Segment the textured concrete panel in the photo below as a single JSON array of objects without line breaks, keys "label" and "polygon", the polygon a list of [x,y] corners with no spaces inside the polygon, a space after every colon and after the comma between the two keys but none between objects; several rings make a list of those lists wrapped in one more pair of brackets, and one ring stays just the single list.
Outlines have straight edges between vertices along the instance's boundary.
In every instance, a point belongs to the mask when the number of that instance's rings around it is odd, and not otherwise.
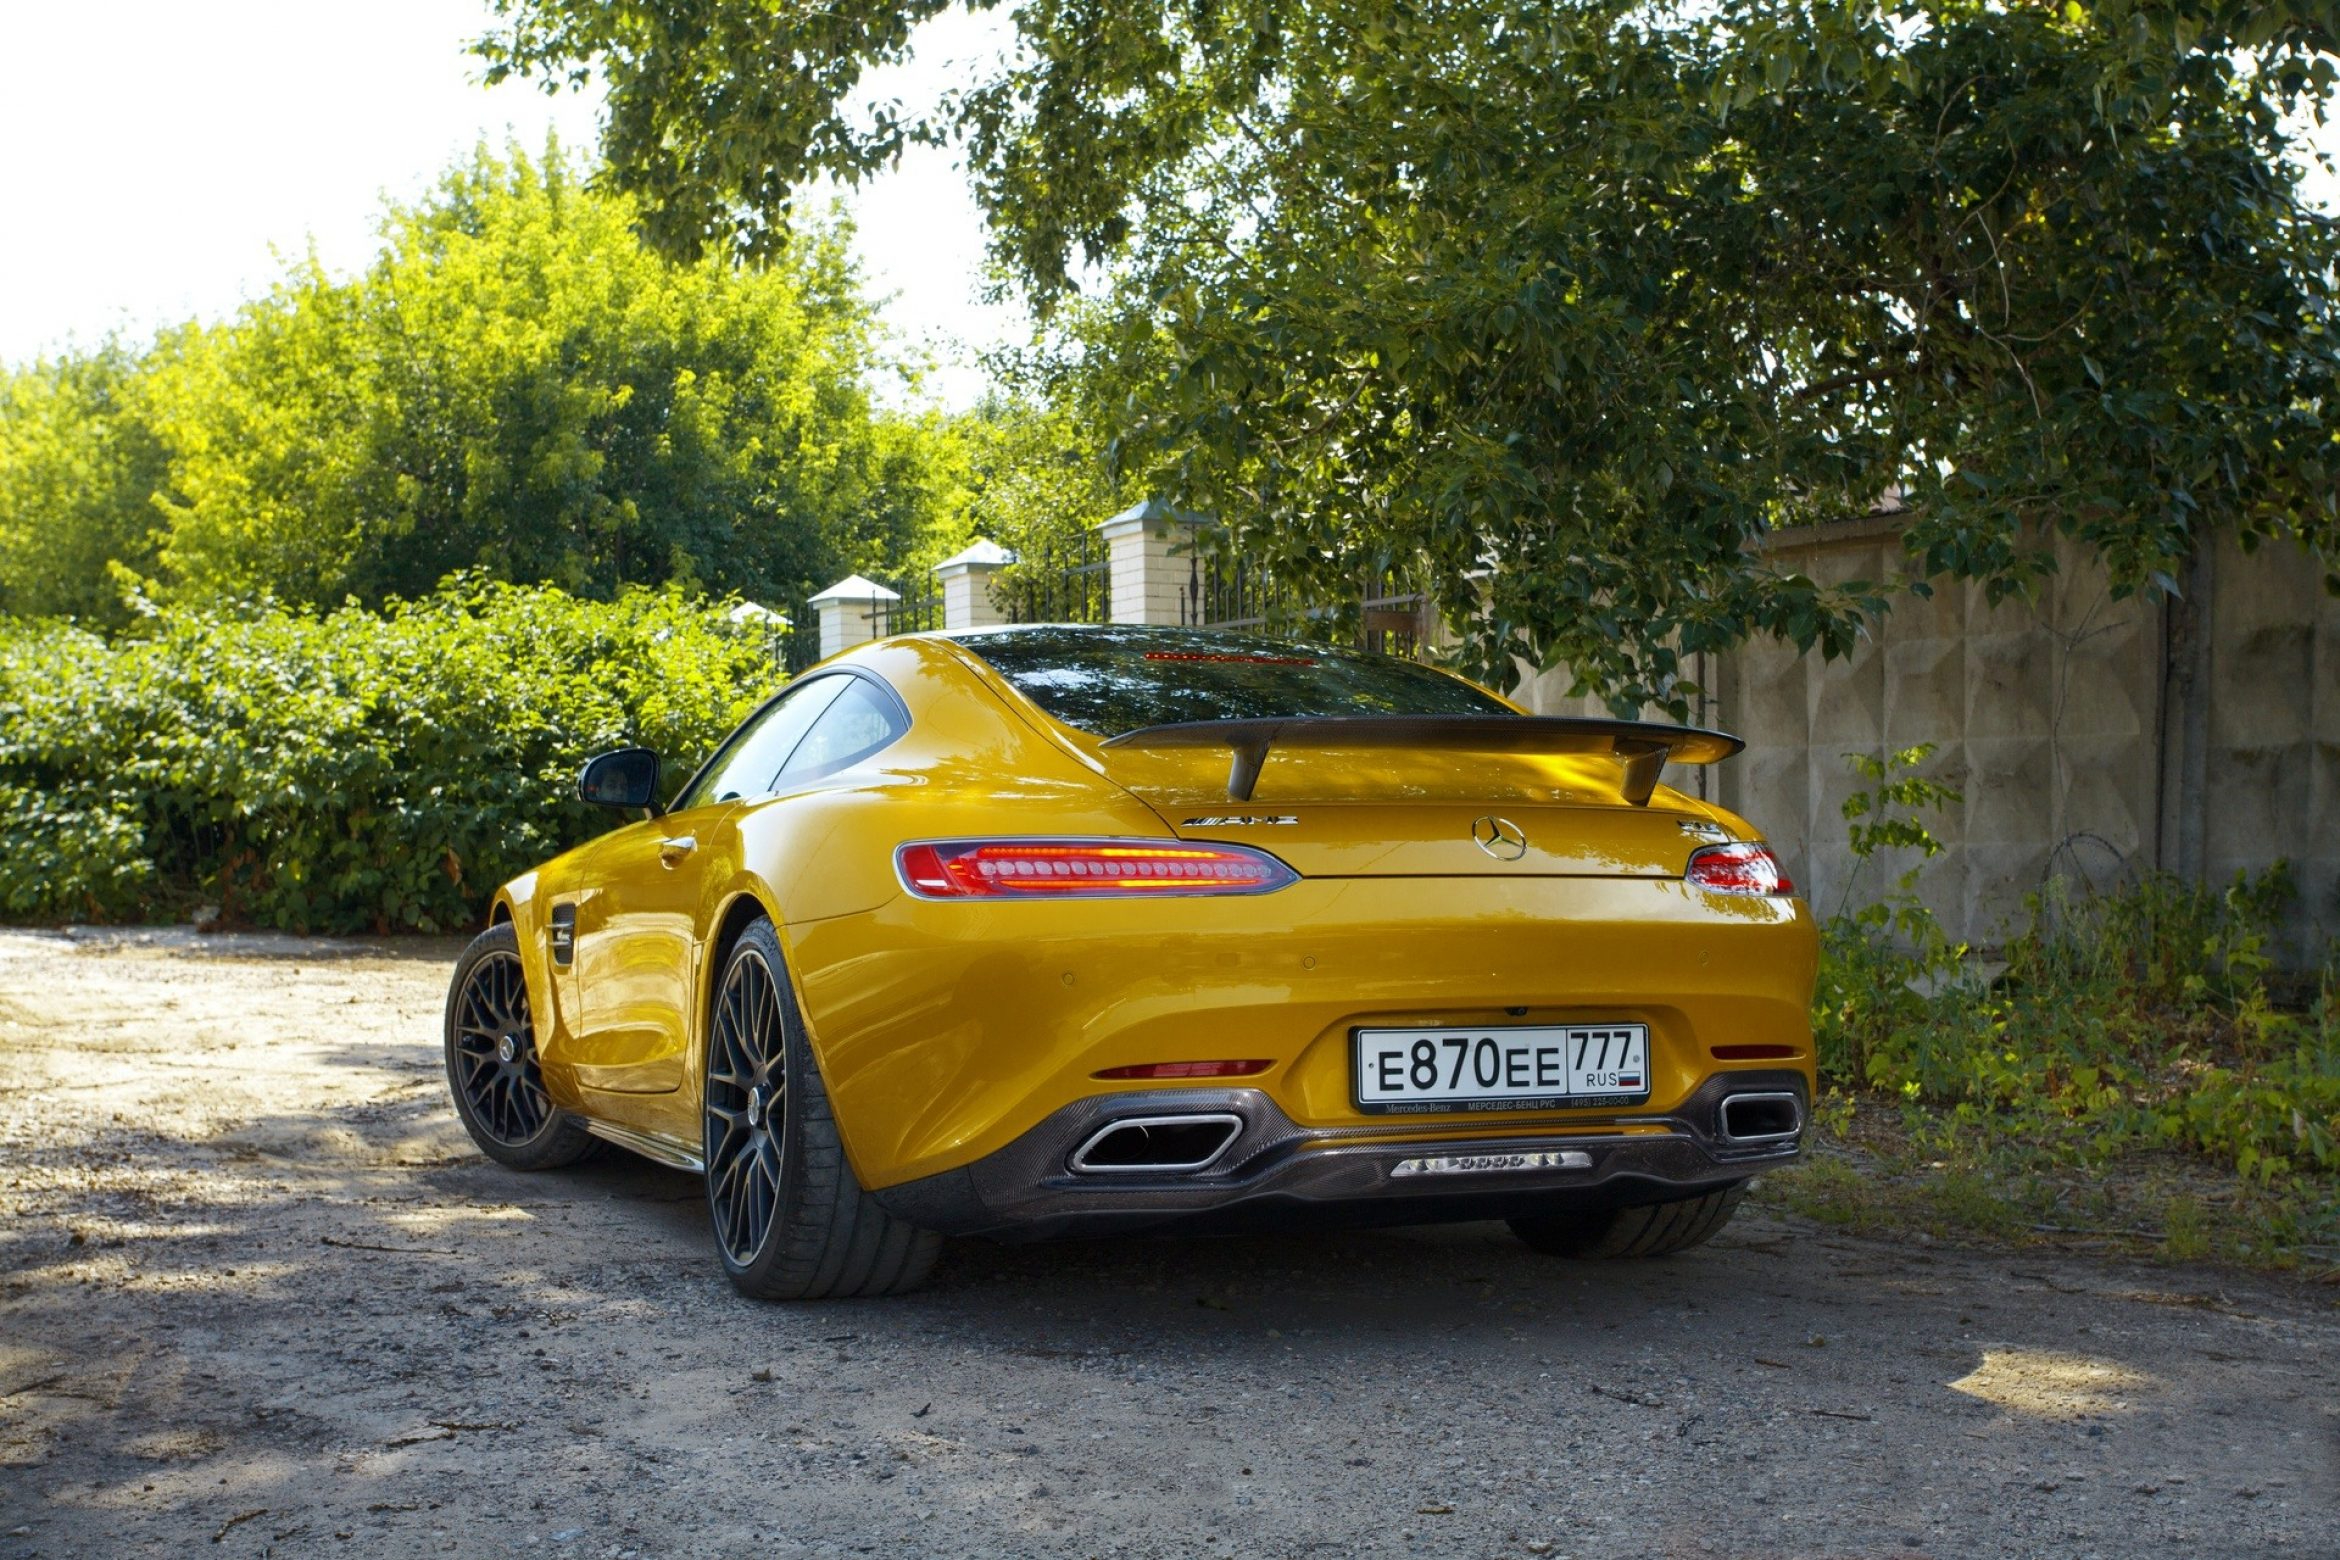
[{"label": "textured concrete panel", "polygon": [[[1979,589],[1944,584],[1931,599],[1905,598],[1848,660],[1829,663],[1768,641],[1742,646],[1712,667],[1713,721],[1745,737],[1749,750],[1716,776],[1715,796],[1766,830],[1820,914],[1885,893],[1911,862],[1876,860],[1855,874],[1839,806],[1861,786],[1842,756],[1936,744],[1924,771],[1963,791],[1964,803],[1931,824],[1951,849],[1921,869],[1920,891],[1953,936],[1987,949],[2023,923],[2025,897],[2053,877],[2080,891],[2107,889],[2157,869],[2174,849],[2168,819],[2201,831],[2203,871],[2214,882],[2288,858],[2303,896],[2282,950],[2294,966],[2311,965],[2340,930],[2340,610],[2295,549],[2220,547],[2207,600],[2211,640],[2201,702],[2202,795],[2183,791],[2184,724],[2172,698],[2171,616],[2161,602],[2115,598],[2094,560],[2059,541],[2059,570],[2034,599],[1990,603]],[[1900,558],[1884,527],[1866,524],[1779,539],[1768,561],[1824,581],[1886,577]],[[1563,671],[1530,684],[1531,707],[1554,713],[1598,713],[1594,701],[1565,701]]]},{"label": "textured concrete panel", "polygon": [[1883,647],[1886,670],[1881,738],[1884,748],[1896,751],[1941,739],[1941,734],[1962,724],[1967,672],[1964,643],[1958,636],[1905,637],[1897,631],[1887,637]]},{"label": "textured concrete panel", "polygon": [[2055,642],[2042,623],[2034,623],[2019,631],[1988,630],[1970,635],[1966,641],[1967,673],[1963,730],[1969,738],[2046,737],[2050,734],[2053,707]]},{"label": "textured concrete panel", "polygon": [[1853,751],[1874,751],[1882,741],[1885,676],[1885,659],[1878,638],[1862,640],[1848,656],[1828,664],[1809,659],[1805,669],[1805,700],[1810,741],[1814,748],[1837,754]]}]

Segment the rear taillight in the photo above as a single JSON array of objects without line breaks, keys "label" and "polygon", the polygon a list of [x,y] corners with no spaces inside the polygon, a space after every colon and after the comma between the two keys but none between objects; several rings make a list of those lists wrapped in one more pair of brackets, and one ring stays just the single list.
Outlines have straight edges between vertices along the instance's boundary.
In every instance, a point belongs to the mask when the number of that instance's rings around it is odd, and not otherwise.
[{"label": "rear taillight", "polygon": [[1692,854],[1685,870],[1685,880],[1694,885],[1718,893],[1776,896],[1792,896],[1796,888],[1774,853],[1765,844],[1731,843],[1703,847]]},{"label": "rear taillight", "polygon": [[896,859],[903,882],[916,896],[939,899],[983,898],[1158,897],[1263,893],[1297,881],[1297,874],[1269,854],[1237,846],[1138,840],[1023,839],[1019,840],[924,842],[900,846]]}]

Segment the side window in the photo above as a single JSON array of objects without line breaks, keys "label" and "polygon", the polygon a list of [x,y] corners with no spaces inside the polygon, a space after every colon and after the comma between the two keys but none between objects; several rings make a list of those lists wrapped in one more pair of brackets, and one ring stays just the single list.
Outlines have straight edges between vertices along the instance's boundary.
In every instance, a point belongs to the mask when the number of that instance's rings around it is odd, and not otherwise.
[{"label": "side window", "polygon": [[790,783],[810,781],[842,769],[889,745],[908,728],[893,700],[866,681],[856,677],[824,710],[788,760],[779,780]]},{"label": "side window", "polygon": [[801,685],[751,718],[729,740],[713,762],[675,803],[676,811],[736,798],[752,798],[770,793],[782,765],[816,721],[856,679],[843,676],[824,676]]}]

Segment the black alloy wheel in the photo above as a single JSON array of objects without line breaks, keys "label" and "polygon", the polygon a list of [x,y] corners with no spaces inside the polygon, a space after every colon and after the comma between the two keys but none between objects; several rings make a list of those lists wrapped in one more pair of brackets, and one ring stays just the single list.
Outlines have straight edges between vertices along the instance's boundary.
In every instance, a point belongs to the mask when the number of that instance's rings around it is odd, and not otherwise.
[{"label": "black alloy wheel", "polygon": [[461,1073],[460,1088],[483,1127],[500,1143],[517,1146],[535,1136],[551,1115],[552,1105],[544,1090],[535,1055],[533,1029],[523,974],[517,954],[499,950],[475,963],[459,993],[454,1045]]},{"label": "black alloy wheel", "polygon": [[940,1237],[898,1219],[862,1187],[847,1159],[825,1085],[795,1001],[776,932],[768,918],[748,924],[727,952],[709,1016],[702,1119],[709,1213],[726,1272],[740,1292],[756,1298],[793,1300],[891,1294],[914,1288],[926,1278],[940,1249]]},{"label": "black alloy wheel", "polygon": [[706,1172],[711,1215],[718,1240],[732,1265],[751,1264],[767,1242],[779,1207],[787,1115],[787,1067],[776,985],[762,950],[744,944],[727,971],[715,1004],[704,1105]]},{"label": "black alloy wheel", "polygon": [[543,1169],[574,1162],[593,1145],[583,1123],[554,1104],[545,1088],[536,1053],[535,1031],[524,970],[510,923],[491,927],[470,945],[458,963],[446,1012],[445,1063],[451,1092],[468,1133],[484,1153],[515,1169]]}]

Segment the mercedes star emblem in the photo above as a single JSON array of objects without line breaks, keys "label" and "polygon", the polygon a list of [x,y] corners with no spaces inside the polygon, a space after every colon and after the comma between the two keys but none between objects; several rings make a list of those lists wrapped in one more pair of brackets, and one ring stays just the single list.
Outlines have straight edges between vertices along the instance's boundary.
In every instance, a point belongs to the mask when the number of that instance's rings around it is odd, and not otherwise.
[{"label": "mercedes star emblem", "polygon": [[1524,833],[1509,820],[1492,816],[1481,816],[1472,825],[1472,837],[1480,849],[1492,858],[1505,861],[1517,861],[1526,854],[1528,844]]}]

